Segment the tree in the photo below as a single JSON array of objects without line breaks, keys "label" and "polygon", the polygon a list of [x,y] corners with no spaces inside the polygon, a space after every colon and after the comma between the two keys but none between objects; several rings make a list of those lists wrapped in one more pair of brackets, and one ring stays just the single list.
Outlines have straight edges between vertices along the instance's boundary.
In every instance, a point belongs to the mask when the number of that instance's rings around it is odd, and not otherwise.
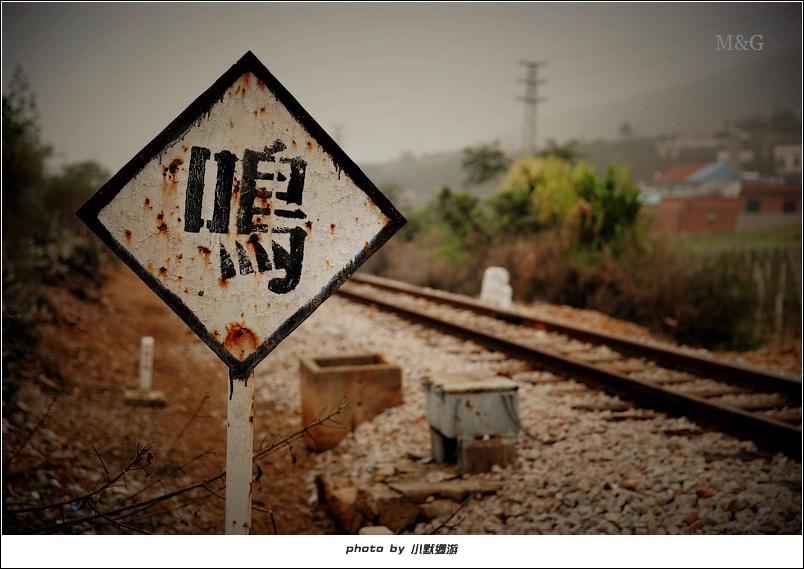
[{"label": "tree", "polygon": [[84,202],[108,180],[109,172],[93,160],[64,165],[60,174],[46,178],[43,203],[47,221],[52,224],[54,221],[63,226],[70,226],[69,220],[77,220],[74,213]]},{"label": "tree", "polygon": [[579,200],[573,207],[569,219],[568,226],[575,235],[581,245],[597,250],[608,247],[616,254],[622,250],[637,223],[641,209],[641,202],[639,198],[639,189],[633,185],[626,171],[614,165],[610,164],[605,181],[599,180],[591,171],[585,173],[577,180],[576,189]]},{"label": "tree", "polygon": [[45,161],[51,154],[51,147],[42,144],[40,137],[39,119],[35,95],[21,66],[16,66],[11,80],[8,94],[2,97],[2,192],[4,248],[44,229],[46,225],[41,216],[42,198],[45,187]]},{"label": "tree", "polygon": [[620,125],[619,130],[619,134],[621,138],[626,139],[634,137],[634,131],[631,125],[627,120]]},{"label": "tree", "polygon": [[454,238],[457,244],[462,247],[466,246],[473,235],[483,234],[486,225],[481,207],[480,199],[463,192],[454,192],[449,188],[444,186],[438,196],[436,209],[439,217]]},{"label": "tree", "polygon": [[573,164],[577,163],[583,156],[577,149],[578,141],[572,140],[560,145],[553,139],[549,139],[547,142],[548,148],[540,153],[539,156],[547,158],[548,157],[556,157],[565,160],[570,163]]},{"label": "tree", "polygon": [[467,185],[478,185],[492,179],[505,172],[510,165],[510,161],[498,147],[500,141],[494,141],[491,145],[485,144],[474,147],[467,147],[463,149],[462,169],[468,174],[464,182]]}]

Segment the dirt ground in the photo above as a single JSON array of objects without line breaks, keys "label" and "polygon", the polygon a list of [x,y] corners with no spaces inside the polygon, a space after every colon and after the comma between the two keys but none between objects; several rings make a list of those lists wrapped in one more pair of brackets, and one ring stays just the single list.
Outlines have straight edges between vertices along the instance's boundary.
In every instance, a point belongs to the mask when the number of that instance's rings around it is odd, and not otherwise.
[{"label": "dirt ground", "polygon": [[[59,287],[49,287],[37,313],[39,342],[30,348],[38,357],[10,365],[4,381],[3,433],[3,534],[76,533],[117,534],[224,534],[225,494],[227,368],[201,340],[132,271],[117,261],[104,264],[102,288],[81,296]],[[313,467],[313,454],[299,438],[282,439],[300,432],[300,415],[272,407],[267,401],[255,417],[254,433],[267,432],[275,435],[272,441],[255,441],[255,451],[276,448],[256,463],[252,500],[252,534],[339,534],[323,506],[311,502],[306,476]],[[126,390],[138,387],[141,336],[154,336],[156,347],[154,388],[166,394],[164,407],[135,405],[125,399]],[[792,344],[740,356],[749,363],[801,370],[801,339]],[[6,403],[6,381],[17,381],[20,387]],[[113,484],[94,495],[113,479]]]},{"label": "dirt ground", "polygon": [[[106,265],[104,283],[98,293],[82,299],[62,288],[48,287],[37,350],[41,363],[12,371],[23,379],[10,408],[3,408],[3,533],[49,533],[48,527],[60,520],[92,517],[91,501],[75,502],[56,508],[48,505],[86,496],[123,471],[142,449],[146,449],[121,479],[100,493],[94,505],[101,514],[177,491],[178,495],[131,516],[114,516],[123,524],[118,526],[100,517],[53,533],[142,533],[224,534],[225,497],[226,432],[228,369],[207,346],[128,268],[117,262]],[[299,438],[284,443],[256,464],[252,500],[252,534],[338,534],[323,508],[310,503],[304,477],[312,465],[312,454]],[[164,407],[136,405],[125,397],[126,390],[139,386],[140,337],[155,337],[154,369],[161,375],[154,377],[153,389],[165,392]],[[254,431],[275,433],[275,442],[300,430],[300,418],[269,407],[255,417]],[[255,451],[266,448],[272,441],[257,441]],[[181,491],[206,481],[206,487]],[[32,510],[13,515],[8,512],[21,509]]]}]

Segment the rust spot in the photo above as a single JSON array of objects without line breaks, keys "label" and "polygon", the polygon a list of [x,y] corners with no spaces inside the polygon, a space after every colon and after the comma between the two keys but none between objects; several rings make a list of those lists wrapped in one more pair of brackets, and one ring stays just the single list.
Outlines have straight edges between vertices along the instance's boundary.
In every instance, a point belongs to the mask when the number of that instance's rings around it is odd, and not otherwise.
[{"label": "rust spot", "polygon": [[203,256],[207,258],[211,255],[211,251],[208,247],[200,245],[196,248],[198,248],[199,253]]},{"label": "rust spot", "polygon": [[314,148],[313,147],[312,141],[307,141],[306,146],[308,151],[310,151]]},{"label": "rust spot", "polygon": [[147,267],[148,271],[152,273],[154,272],[154,268],[152,263],[150,261],[147,265]]},{"label": "rust spot", "polygon": [[175,178],[176,173],[179,171],[181,165],[185,161],[177,156],[168,166],[163,166],[163,177],[167,177],[169,175]]},{"label": "rust spot", "polygon": [[187,288],[184,289],[184,294],[189,294],[189,292]]},{"label": "rust spot", "polygon": [[182,145],[182,148],[185,153],[188,152],[189,149],[187,145]]},{"label": "rust spot", "polygon": [[296,150],[298,146],[297,142],[294,140],[292,140],[291,145],[293,150]]},{"label": "rust spot", "polygon": [[259,88],[261,89],[265,89],[265,84],[261,81],[263,80],[258,79],[256,83]]},{"label": "rust spot", "polygon": [[255,233],[252,233],[249,237],[247,241],[247,243],[254,245],[254,244],[259,243],[261,238],[260,238],[259,234]]},{"label": "rust spot", "polygon": [[228,286],[228,280],[224,279],[221,277],[219,277],[218,280],[219,286],[223,288],[229,287]]},{"label": "rust spot", "polygon": [[356,216],[355,218],[355,222],[358,223],[359,223],[359,217]]},{"label": "rust spot", "polygon": [[331,264],[329,261],[330,260],[325,260],[326,265],[326,269],[330,269],[332,265]]},{"label": "rust spot", "polygon": [[150,204],[150,200],[147,196],[144,201],[144,207],[147,208],[151,208]]},{"label": "rust spot", "polygon": [[368,242],[364,242],[364,249],[368,250],[369,248],[369,244]]},{"label": "rust spot", "polygon": [[233,130],[234,126],[234,123],[232,119],[230,119],[229,121],[229,125]]},{"label": "rust spot", "polygon": [[159,270],[159,276],[162,277],[166,277],[168,271],[166,267],[162,266]]},{"label": "rust spot", "polygon": [[131,230],[127,229],[125,231],[125,236],[128,242],[130,242],[132,238],[132,234]]},{"label": "rust spot", "polygon": [[219,337],[220,335],[220,334],[217,330],[213,330],[212,333],[213,336],[215,337]]},{"label": "rust spot", "polygon": [[259,344],[256,334],[247,327],[240,323],[232,323],[226,326],[227,331],[227,335],[222,345],[241,360],[245,359],[246,354],[255,350]]},{"label": "rust spot", "polygon": [[179,282],[183,281],[183,277],[182,276],[178,276],[177,279],[178,283]]},{"label": "rust spot", "polygon": [[309,220],[305,222],[305,225],[308,230],[311,230],[312,228],[312,222],[313,221]]},{"label": "rust spot", "polygon": [[335,223],[331,223],[330,226],[330,231],[333,236],[335,232],[336,225]]},{"label": "rust spot", "polygon": [[157,227],[159,232],[167,234],[168,232],[168,227],[166,223],[164,221],[164,214],[165,213],[161,212],[157,215],[157,221],[158,225]]},{"label": "rust spot", "polygon": [[235,197],[239,194],[240,190],[240,182],[236,177],[233,181],[233,197]]},{"label": "rust spot", "polygon": [[322,160],[322,164],[325,165],[327,164],[327,158],[323,158]]}]

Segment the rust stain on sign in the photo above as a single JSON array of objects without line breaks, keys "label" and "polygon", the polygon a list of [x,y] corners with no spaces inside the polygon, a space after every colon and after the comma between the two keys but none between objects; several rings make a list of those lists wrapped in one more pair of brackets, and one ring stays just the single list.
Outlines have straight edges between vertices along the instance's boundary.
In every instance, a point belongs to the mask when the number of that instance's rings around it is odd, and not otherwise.
[{"label": "rust stain on sign", "polygon": [[222,346],[230,352],[235,354],[240,360],[245,359],[246,355],[256,350],[260,343],[256,334],[241,323],[231,323],[226,326],[227,334]]}]

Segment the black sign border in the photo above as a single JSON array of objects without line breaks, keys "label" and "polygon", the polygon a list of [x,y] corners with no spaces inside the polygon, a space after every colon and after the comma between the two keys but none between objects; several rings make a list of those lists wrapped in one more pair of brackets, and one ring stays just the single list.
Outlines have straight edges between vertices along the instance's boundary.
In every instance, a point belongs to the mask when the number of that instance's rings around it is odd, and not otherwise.
[{"label": "black sign border", "polygon": [[[403,216],[301,105],[259,60],[250,50],[202,94],[77,210],[76,215],[183,320],[228,367],[230,378],[247,379],[257,365],[330,296],[375,252],[387,242],[407,221]],[[243,361],[236,358],[212,337],[198,317],[185,305],[181,298],[169,290],[137,261],[132,254],[115,239],[99,220],[98,215],[136,175],[152,160],[192,129],[196,121],[209,113],[214,105],[223,99],[228,89],[245,73],[251,73],[271,91],[290,113],[310,134],[315,141],[332,157],[335,167],[347,175],[377,206],[390,221],[324,288],[286,320],[280,327]]]}]

